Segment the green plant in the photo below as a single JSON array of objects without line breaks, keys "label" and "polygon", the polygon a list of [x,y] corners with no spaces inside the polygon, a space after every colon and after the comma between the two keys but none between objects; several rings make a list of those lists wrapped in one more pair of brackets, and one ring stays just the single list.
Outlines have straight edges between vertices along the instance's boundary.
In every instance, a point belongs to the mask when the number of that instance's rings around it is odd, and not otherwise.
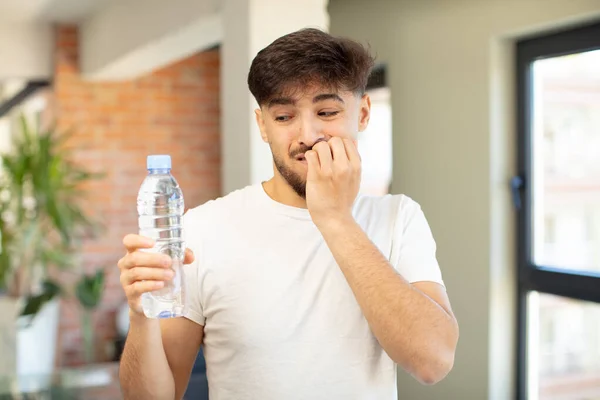
[{"label": "green plant", "polygon": [[0,174],[0,290],[11,297],[26,299],[21,315],[34,316],[46,302],[63,292],[61,285],[51,279],[48,271],[52,268],[67,269],[75,266],[75,257],[82,238],[93,235],[99,227],[83,210],[82,201],[85,194],[83,187],[87,182],[97,179],[103,175],[89,172],[73,161],[72,152],[65,144],[71,134],[59,132],[53,128],[37,133],[29,125],[25,117],[20,116],[20,132],[13,137],[12,150],[2,155]]},{"label": "green plant", "polygon": [[105,281],[105,271],[101,269],[98,269],[95,274],[87,275],[83,275],[76,286],[75,294],[80,304],[87,310],[94,310],[100,303]]}]

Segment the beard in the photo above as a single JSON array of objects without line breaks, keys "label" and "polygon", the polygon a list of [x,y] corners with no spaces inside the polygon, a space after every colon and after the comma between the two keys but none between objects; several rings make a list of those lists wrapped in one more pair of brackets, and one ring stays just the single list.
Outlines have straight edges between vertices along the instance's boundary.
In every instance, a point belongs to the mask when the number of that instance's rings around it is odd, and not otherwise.
[{"label": "beard", "polygon": [[274,163],[281,176],[285,179],[288,184],[301,198],[306,199],[306,180],[301,175],[294,171],[281,159],[273,154]]}]

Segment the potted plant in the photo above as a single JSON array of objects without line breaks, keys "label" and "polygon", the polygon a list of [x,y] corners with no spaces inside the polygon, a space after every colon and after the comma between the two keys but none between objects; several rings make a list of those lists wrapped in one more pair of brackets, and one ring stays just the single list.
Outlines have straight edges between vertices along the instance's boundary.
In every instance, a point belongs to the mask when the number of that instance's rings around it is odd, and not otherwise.
[{"label": "potted plant", "polygon": [[31,129],[25,117],[20,116],[20,131],[14,135],[11,150],[1,156],[0,173],[0,334],[6,339],[0,342],[0,352],[4,361],[0,361],[0,374],[39,375],[51,373],[54,365],[54,353],[58,320],[58,305],[57,296],[65,291],[54,277],[57,270],[73,268],[76,264],[76,256],[82,239],[93,235],[99,226],[83,211],[82,202],[85,193],[81,186],[99,177],[73,162],[71,150],[64,145],[69,136],[54,129],[39,131]]}]

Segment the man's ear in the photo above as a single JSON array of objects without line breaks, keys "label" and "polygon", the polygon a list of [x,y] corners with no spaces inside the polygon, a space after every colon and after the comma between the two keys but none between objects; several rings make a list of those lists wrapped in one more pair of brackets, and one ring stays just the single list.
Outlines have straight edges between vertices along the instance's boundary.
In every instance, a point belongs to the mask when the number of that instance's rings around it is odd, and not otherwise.
[{"label": "man's ear", "polygon": [[364,131],[367,127],[370,119],[371,101],[369,94],[364,94],[361,99],[359,113],[358,130],[360,132]]},{"label": "man's ear", "polygon": [[257,124],[261,133],[261,137],[263,141],[263,142],[268,143],[268,137],[266,133],[266,131],[264,119],[262,114],[262,110],[259,108],[255,110],[255,115]]}]

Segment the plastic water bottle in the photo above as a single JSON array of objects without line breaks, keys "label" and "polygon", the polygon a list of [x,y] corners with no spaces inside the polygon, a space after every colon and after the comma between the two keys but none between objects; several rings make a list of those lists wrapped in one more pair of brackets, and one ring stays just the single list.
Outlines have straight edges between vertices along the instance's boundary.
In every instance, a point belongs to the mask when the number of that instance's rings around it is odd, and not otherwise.
[{"label": "plastic water bottle", "polygon": [[147,157],[148,174],[141,186],[138,194],[137,205],[139,220],[139,235],[154,239],[155,243],[154,247],[145,251],[167,254],[172,258],[172,268],[174,272],[173,280],[165,281],[165,287],[153,292],[143,294],[141,301],[144,314],[149,318],[167,318],[178,317],[183,314],[185,297],[183,281],[183,263],[185,248],[185,244],[183,240],[183,228],[184,200],[182,192],[176,180],[171,173],[171,157],[167,155],[151,155]]}]

